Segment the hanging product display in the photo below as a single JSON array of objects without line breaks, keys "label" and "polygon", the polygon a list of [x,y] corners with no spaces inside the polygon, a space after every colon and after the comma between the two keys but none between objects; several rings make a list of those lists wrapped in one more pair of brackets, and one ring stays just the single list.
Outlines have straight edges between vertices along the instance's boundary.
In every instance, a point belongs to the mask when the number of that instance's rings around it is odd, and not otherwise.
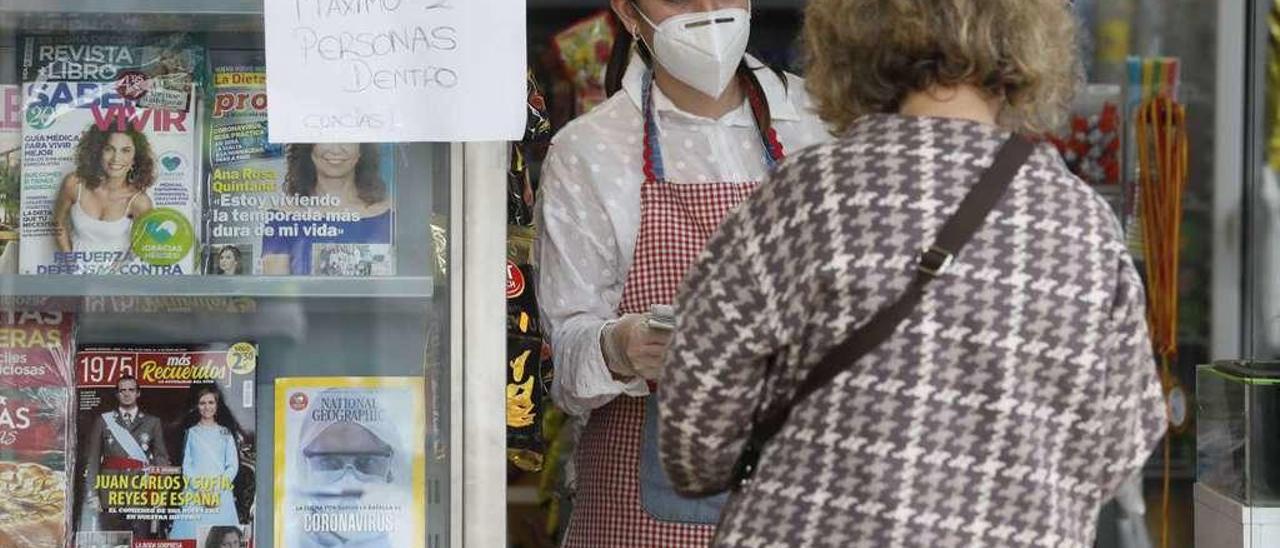
[{"label": "hanging product display", "polygon": [[1106,200],[1118,217],[1124,218],[1125,207],[1121,147],[1124,122],[1122,111],[1123,95],[1121,86],[1105,84],[1090,84],[1083,89],[1073,104],[1067,125],[1057,133],[1051,133],[1046,137],[1058,150],[1067,168]]},{"label": "hanging product display", "polygon": [[1162,95],[1178,100],[1180,90],[1181,68],[1179,60],[1175,58],[1151,58],[1129,57],[1127,63],[1127,82],[1125,87],[1126,141],[1124,163],[1129,169],[1124,192],[1124,205],[1121,219],[1131,251],[1135,257],[1143,257],[1143,227],[1138,219],[1141,211],[1138,166],[1136,123],[1137,114],[1143,103]]},{"label": "hanging product display", "polygon": [[546,517],[545,530],[554,538],[558,538],[562,530],[561,515],[566,515],[570,505],[571,491],[566,484],[567,468],[572,457],[577,437],[574,424],[568,415],[552,403],[547,408],[542,425],[543,435],[549,442],[544,458],[544,465],[539,479],[538,492],[539,500],[545,505]]},{"label": "hanging product display", "polygon": [[[1155,354],[1160,361],[1160,375],[1168,399],[1171,428],[1178,429],[1186,423],[1187,399],[1172,370],[1177,353],[1178,302],[1179,293],[1178,272],[1181,243],[1181,229],[1188,164],[1188,139],[1185,107],[1175,99],[1176,62],[1151,64],[1164,70],[1144,71],[1144,83],[1159,82],[1163,92],[1142,102],[1136,112],[1135,145],[1138,162],[1137,187],[1146,274],[1149,327]],[[1168,543],[1172,439],[1166,435],[1164,445],[1164,463],[1162,507],[1162,546]]]},{"label": "hanging product display", "polygon": [[1063,133],[1049,136],[1050,141],[1058,148],[1068,168],[1076,175],[1090,185],[1119,185],[1121,178],[1120,160],[1121,112],[1121,87],[1113,85],[1089,85],[1082,92],[1073,106],[1068,126]]},{"label": "hanging product display", "polygon": [[555,35],[552,42],[564,76],[572,83],[575,97],[575,115],[585,113],[606,99],[605,82],[605,75],[615,35],[615,31],[607,11],[602,11],[576,23]]},{"label": "hanging product display", "polygon": [[508,174],[507,313],[507,451],[510,462],[524,471],[542,470],[546,445],[541,426],[549,400],[547,396],[550,379],[550,351],[542,335],[533,283],[536,278],[535,259],[533,247],[536,232],[532,225],[535,190],[530,173],[529,162],[549,139],[551,134],[545,102],[533,77],[528,74],[527,123],[523,140],[511,144],[511,157]]},{"label": "hanging product display", "polygon": [[548,401],[550,352],[542,337],[533,282],[535,278],[533,266],[533,232],[528,228],[509,227],[507,275],[507,300],[508,304],[507,341],[508,364],[506,393],[507,441],[508,458],[517,467],[526,471],[537,471],[542,468],[546,446],[542,433],[541,424]]},{"label": "hanging product display", "polygon": [[531,226],[533,222],[533,206],[536,193],[536,186],[530,172],[529,162],[540,157],[551,137],[551,125],[547,110],[546,101],[531,71],[527,79],[528,92],[527,109],[527,123],[524,137],[521,141],[511,143],[511,152],[508,173],[508,224],[518,226]]}]

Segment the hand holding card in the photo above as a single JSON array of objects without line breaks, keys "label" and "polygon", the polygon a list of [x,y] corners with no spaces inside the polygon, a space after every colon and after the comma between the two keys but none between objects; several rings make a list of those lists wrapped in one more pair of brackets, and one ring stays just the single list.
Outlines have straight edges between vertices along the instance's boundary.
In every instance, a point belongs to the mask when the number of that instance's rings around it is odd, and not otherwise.
[{"label": "hand holding card", "polygon": [[667,332],[674,331],[675,327],[675,321],[674,310],[671,305],[653,305],[646,317],[646,326],[651,329],[658,331],[663,331]]}]

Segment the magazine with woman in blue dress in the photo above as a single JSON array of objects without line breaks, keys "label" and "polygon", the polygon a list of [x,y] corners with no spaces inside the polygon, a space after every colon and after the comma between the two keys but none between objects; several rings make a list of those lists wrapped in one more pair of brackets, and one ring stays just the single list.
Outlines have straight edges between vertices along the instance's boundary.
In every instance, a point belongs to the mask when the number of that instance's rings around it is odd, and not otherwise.
[{"label": "magazine with woman in blue dress", "polygon": [[239,522],[233,490],[234,482],[240,467],[239,454],[239,441],[242,437],[240,426],[228,408],[216,384],[202,386],[195,390],[195,405],[188,412],[182,423],[183,436],[182,471],[186,485],[184,503],[169,535],[170,539],[190,539],[201,538],[213,526],[237,526]]}]

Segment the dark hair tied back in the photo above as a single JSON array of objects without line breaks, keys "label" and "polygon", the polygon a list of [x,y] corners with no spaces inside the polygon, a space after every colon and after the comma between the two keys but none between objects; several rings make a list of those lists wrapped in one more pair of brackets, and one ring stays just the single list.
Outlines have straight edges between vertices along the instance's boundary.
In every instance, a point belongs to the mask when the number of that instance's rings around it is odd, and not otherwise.
[{"label": "dark hair tied back", "polygon": [[[622,88],[622,81],[626,72],[635,38],[625,26],[616,12],[610,10],[609,16],[614,35],[614,39],[609,60],[606,68],[605,81],[606,96],[611,96]],[[646,46],[641,42],[637,48],[641,57],[647,64],[651,62],[651,56]]]}]

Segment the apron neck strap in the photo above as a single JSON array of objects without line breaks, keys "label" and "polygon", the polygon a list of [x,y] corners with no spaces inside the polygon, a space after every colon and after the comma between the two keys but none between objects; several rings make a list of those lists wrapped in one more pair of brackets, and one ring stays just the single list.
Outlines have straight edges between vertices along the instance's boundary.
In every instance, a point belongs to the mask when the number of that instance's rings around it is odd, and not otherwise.
[{"label": "apron neck strap", "polygon": [[772,118],[769,105],[760,83],[753,70],[749,68],[744,60],[737,75],[745,92],[746,98],[749,103],[763,149],[766,154],[766,162],[770,171],[774,170],[785,157],[785,152],[772,123]]},{"label": "apron neck strap", "polygon": [[643,171],[647,181],[665,181],[665,169],[660,146],[658,142],[656,123],[656,118],[653,111],[653,70],[645,70],[642,87],[643,131],[644,162]]},{"label": "apron neck strap", "polygon": [[[759,83],[744,63],[737,74],[751,110],[765,154],[765,160],[769,171],[773,171],[785,157],[785,152],[771,123],[767,101]],[[653,95],[654,79],[652,70],[647,70],[644,74],[642,86],[642,105],[644,140],[643,146],[644,174],[647,180],[656,181],[665,181],[665,167],[662,155],[653,104]]]}]

